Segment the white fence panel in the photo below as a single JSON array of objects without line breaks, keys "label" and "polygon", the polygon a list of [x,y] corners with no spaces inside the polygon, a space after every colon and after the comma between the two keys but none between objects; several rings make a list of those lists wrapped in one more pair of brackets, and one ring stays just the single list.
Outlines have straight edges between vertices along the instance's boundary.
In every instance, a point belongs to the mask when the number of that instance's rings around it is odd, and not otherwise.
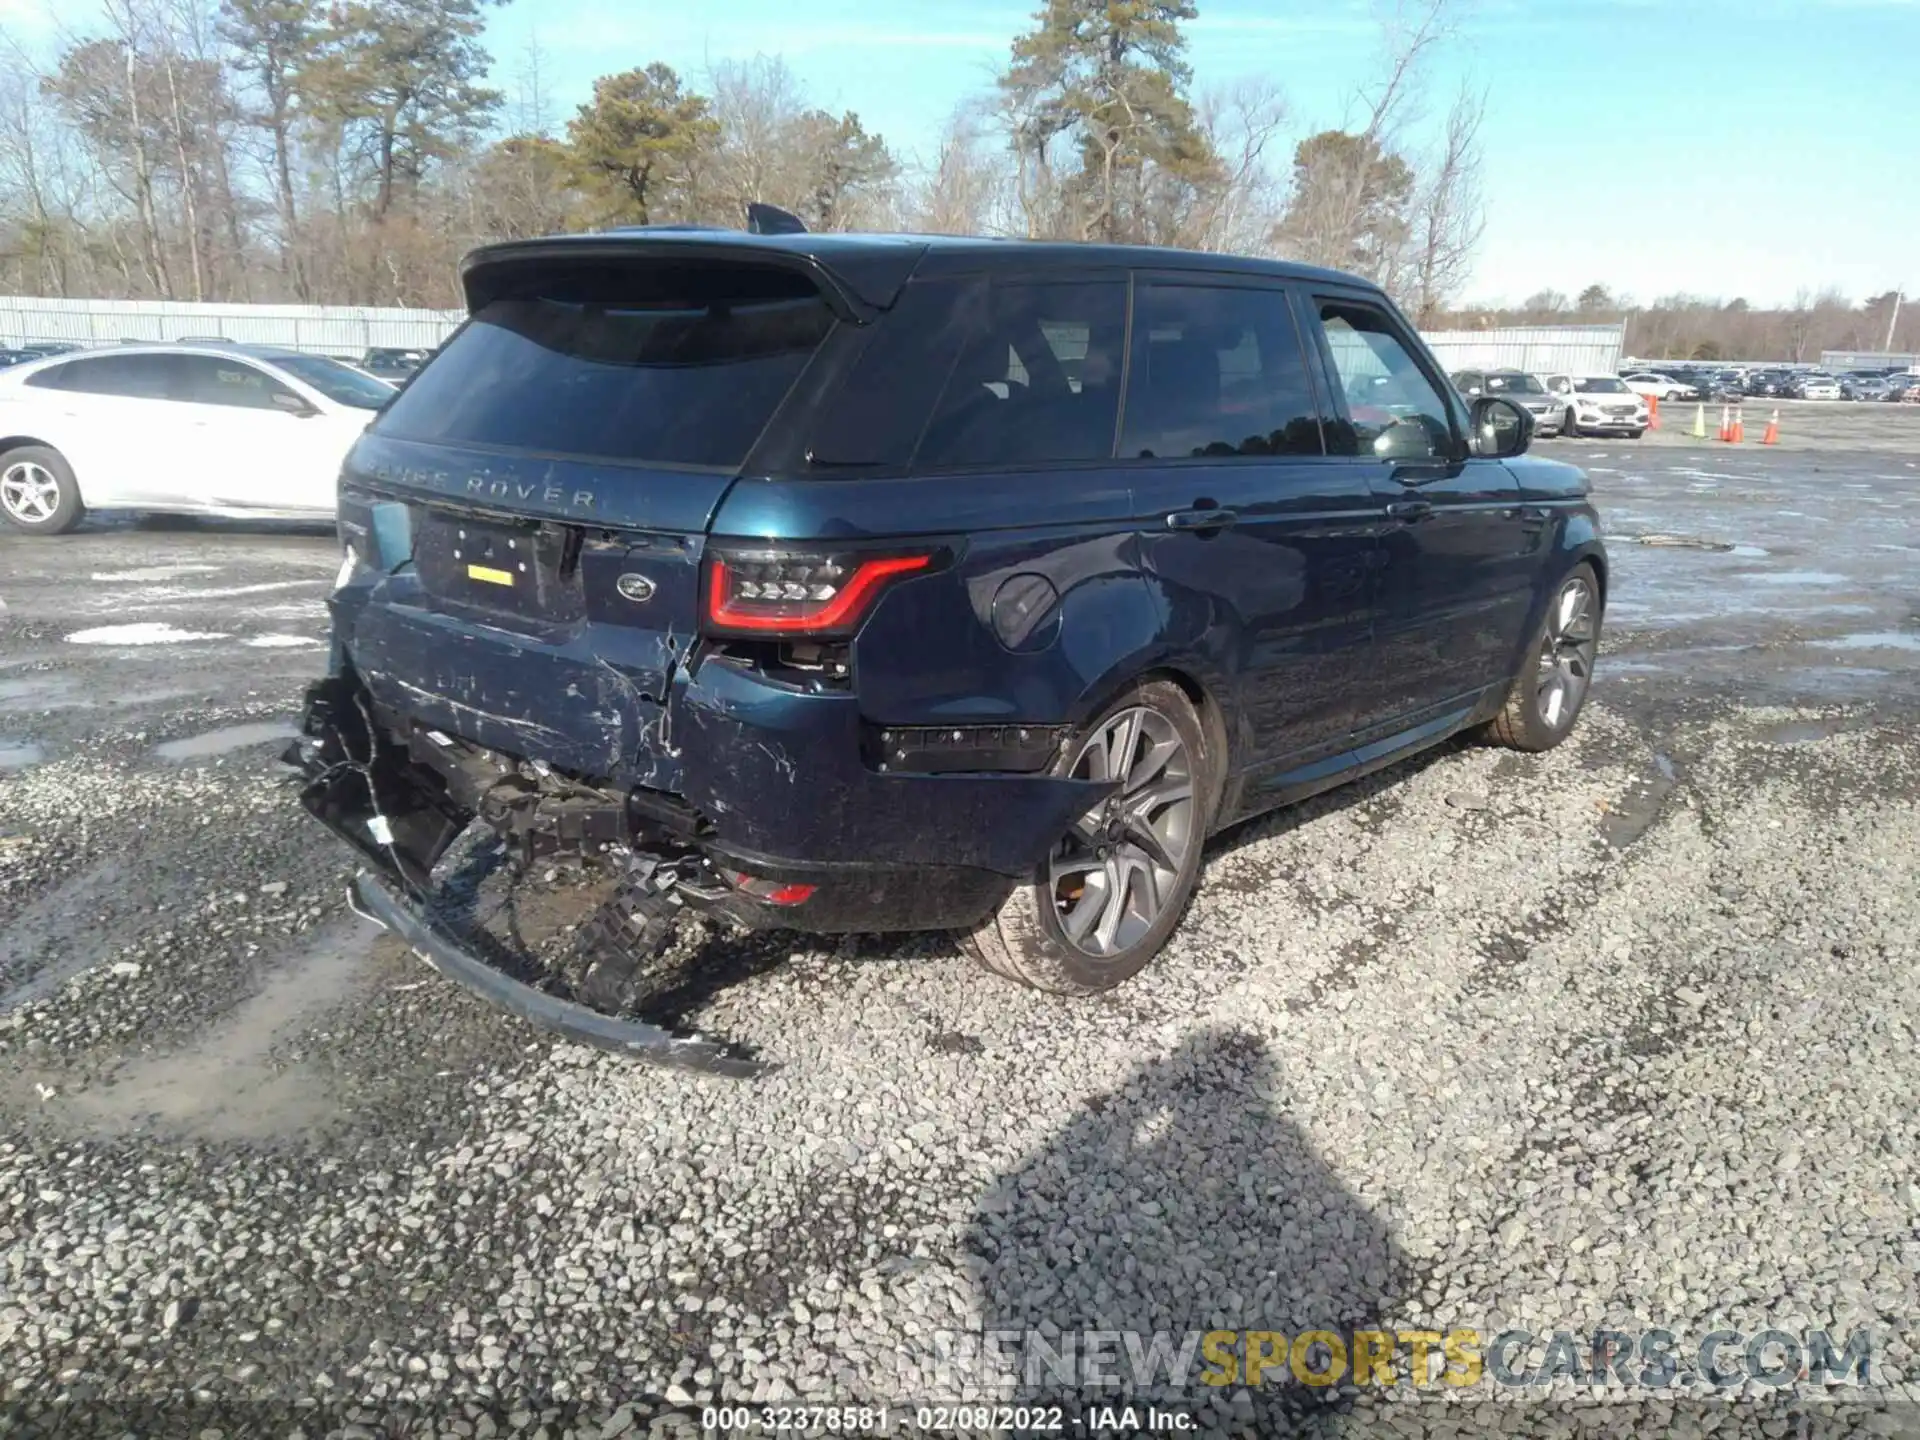
[{"label": "white fence panel", "polygon": [[37,297],[0,297],[0,344],[19,345],[56,341],[88,345],[218,338],[238,342],[280,346],[320,353],[356,355],[371,347],[430,348],[444,340],[463,318],[462,312],[397,308],[149,301],[70,300]]}]

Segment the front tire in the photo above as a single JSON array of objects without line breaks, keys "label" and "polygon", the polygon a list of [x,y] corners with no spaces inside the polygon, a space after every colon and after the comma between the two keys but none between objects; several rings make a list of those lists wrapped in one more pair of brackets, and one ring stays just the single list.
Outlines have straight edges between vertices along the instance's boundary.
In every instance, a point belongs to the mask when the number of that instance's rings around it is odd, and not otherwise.
[{"label": "front tire", "polygon": [[1633,429],[1627,432],[1627,438],[1631,440],[1637,440],[1641,439],[1644,433],[1644,429]]},{"label": "front tire", "polygon": [[1145,968],[1177,927],[1195,888],[1210,824],[1219,760],[1186,693],[1167,680],[1140,682],[1119,697],[1077,736],[1054,773],[1094,781],[1119,779],[1117,791],[1080,818],[995,913],[963,938],[967,950],[987,969],[1025,985],[1062,995],[1088,995],[1111,989]]},{"label": "front tire", "polygon": [[85,511],[77,482],[69,465],[57,451],[41,446],[20,446],[0,456],[0,516],[15,528],[32,534],[57,535],[72,530],[83,518]]},{"label": "front tire", "polygon": [[1602,608],[1596,573],[1591,563],[1582,561],[1560,582],[1537,628],[1520,674],[1515,677],[1503,710],[1486,726],[1486,735],[1497,743],[1520,751],[1539,752],[1555,747],[1571,733],[1591,683],[1601,628]]},{"label": "front tire", "polygon": [[1564,415],[1560,433],[1566,438],[1577,438],[1579,433],[1573,408],[1569,408]]}]

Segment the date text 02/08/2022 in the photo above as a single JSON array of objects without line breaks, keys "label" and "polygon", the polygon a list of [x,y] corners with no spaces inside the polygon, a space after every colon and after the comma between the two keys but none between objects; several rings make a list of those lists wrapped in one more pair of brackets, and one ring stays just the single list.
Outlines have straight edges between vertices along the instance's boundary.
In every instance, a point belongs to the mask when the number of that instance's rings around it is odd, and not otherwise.
[{"label": "date text 02/08/2022", "polygon": [[1012,1431],[1018,1433],[1081,1433],[1090,1434],[1185,1433],[1198,1427],[1193,1417],[1183,1410],[1131,1405],[1097,1405],[1078,1410],[1056,1405],[1017,1406],[981,1404],[903,1406],[712,1406],[701,1411],[702,1429],[707,1433],[891,1435],[909,1423],[914,1431],[944,1433],[956,1430]]}]

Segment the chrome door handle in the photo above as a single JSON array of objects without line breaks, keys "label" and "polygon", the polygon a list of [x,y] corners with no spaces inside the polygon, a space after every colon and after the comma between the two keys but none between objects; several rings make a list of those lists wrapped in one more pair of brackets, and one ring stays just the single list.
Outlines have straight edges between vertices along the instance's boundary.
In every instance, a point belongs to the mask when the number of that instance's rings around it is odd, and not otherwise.
[{"label": "chrome door handle", "polygon": [[1191,509],[1173,512],[1164,517],[1169,530],[1189,532],[1199,532],[1229,528],[1237,521],[1237,514],[1234,510],[1218,507],[1198,507]]},{"label": "chrome door handle", "polygon": [[1434,507],[1430,501],[1422,500],[1408,500],[1389,503],[1386,508],[1388,517],[1413,523],[1431,515]]}]

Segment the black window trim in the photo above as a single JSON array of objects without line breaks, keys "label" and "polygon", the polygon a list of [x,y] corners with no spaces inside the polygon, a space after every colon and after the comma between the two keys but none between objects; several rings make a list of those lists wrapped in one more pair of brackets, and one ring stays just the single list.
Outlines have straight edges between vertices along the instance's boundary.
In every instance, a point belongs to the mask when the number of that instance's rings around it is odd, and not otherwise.
[{"label": "black window trim", "polygon": [[[1436,370],[1437,362],[1390,301],[1382,294],[1318,285],[1309,292],[1312,300],[1311,327],[1328,388],[1329,403],[1333,407],[1332,418],[1351,425],[1351,413],[1342,386],[1332,383],[1338,373],[1320,313],[1320,302],[1350,305],[1376,312],[1434,390],[1446,411],[1455,452],[1448,458],[1449,463],[1462,463],[1472,456],[1466,437],[1468,427],[1465,401],[1444,373]],[[1342,458],[1375,465],[1382,463],[1376,456],[1360,455]]]},{"label": "black window trim", "polygon": [[[1120,403],[1110,464],[1121,467],[1162,469],[1225,465],[1240,468],[1344,459],[1328,454],[1326,384],[1315,363],[1315,352],[1302,328],[1296,283],[1285,278],[1238,271],[1194,269],[1137,269],[1131,272]],[[1131,382],[1136,304],[1143,283],[1147,287],[1253,290],[1279,294],[1293,329],[1322,447],[1320,455],[1230,455],[1159,457],[1126,457],[1119,452]]]}]

